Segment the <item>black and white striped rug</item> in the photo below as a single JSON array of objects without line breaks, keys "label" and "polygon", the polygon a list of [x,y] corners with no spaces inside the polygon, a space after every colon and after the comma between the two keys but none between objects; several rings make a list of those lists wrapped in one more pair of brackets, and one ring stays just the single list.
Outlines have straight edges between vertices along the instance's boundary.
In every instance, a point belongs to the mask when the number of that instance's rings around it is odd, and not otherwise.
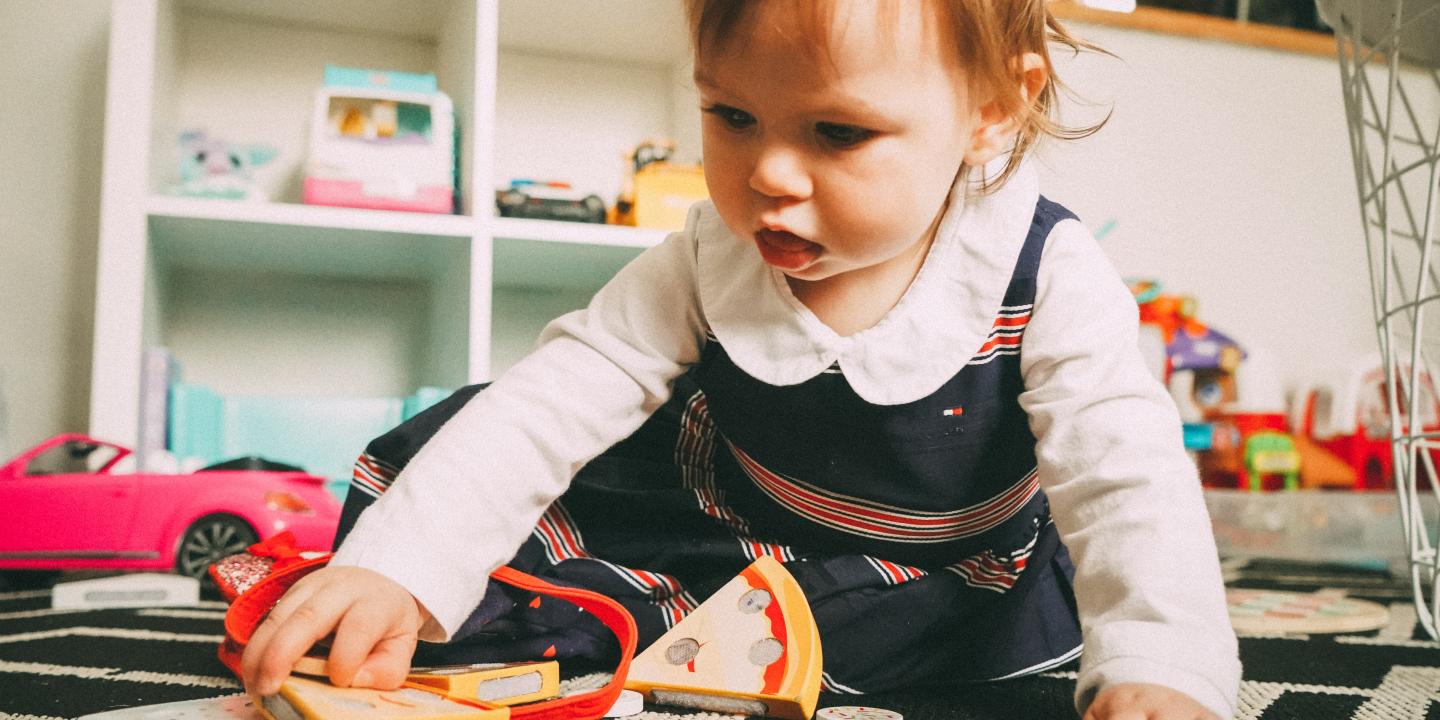
[{"label": "black and white striped rug", "polygon": [[[195,607],[127,610],[71,611],[50,609],[50,592],[43,589],[0,591],[0,720],[55,720],[127,707],[235,694],[241,687],[215,657],[225,605],[210,599]],[[1378,632],[1343,636],[1247,637],[1240,640],[1245,672],[1237,718],[1248,720],[1440,720],[1440,645],[1419,638],[1408,588],[1382,574],[1295,564],[1255,562],[1228,565],[1231,586],[1303,591],[1343,587],[1353,596],[1378,601],[1391,607],[1392,623]],[[909,720],[956,720],[1073,718],[1074,666],[1041,676],[997,684],[863,696],[824,695],[820,705],[866,705],[894,710]],[[653,720],[685,714],[657,708],[640,719]]]}]

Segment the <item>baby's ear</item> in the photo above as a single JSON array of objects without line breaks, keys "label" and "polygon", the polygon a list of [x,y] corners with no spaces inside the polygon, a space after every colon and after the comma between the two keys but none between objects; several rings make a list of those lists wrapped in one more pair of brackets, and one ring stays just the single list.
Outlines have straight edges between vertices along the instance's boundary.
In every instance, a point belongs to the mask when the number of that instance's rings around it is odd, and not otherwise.
[{"label": "baby's ear", "polygon": [[[981,166],[1013,147],[1016,134],[1019,130],[1021,117],[1006,113],[998,101],[992,100],[978,108],[976,125],[972,132],[971,141],[964,157],[964,162],[973,167]],[[1029,105],[1044,89],[1049,79],[1045,62],[1038,53],[1026,53],[1017,59],[1020,69],[1020,84],[1018,89],[1025,105]]]}]

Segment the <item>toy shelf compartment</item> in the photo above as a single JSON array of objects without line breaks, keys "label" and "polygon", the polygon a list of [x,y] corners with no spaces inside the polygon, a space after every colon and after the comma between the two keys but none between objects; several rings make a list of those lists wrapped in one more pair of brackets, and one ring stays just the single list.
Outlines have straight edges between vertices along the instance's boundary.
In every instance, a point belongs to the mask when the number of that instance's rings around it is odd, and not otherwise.
[{"label": "toy shelf compartment", "polygon": [[280,226],[259,222],[151,214],[148,223],[148,264],[141,333],[144,346],[165,346],[183,365],[186,381],[207,385],[220,394],[376,396],[404,396],[423,386],[457,387],[468,381],[472,336],[470,332],[471,238],[300,225]]},{"label": "toy shelf compartment", "polygon": [[[497,234],[492,243],[491,330],[490,367],[497,375],[510,367],[531,350],[543,326],[556,317],[587,305],[595,293],[626,264],[652,243],[664,238],[665,232],[609,227],[594,224],[541,221],[508,220],[497,224]],[[517,227],[516,237],[498,234]]]},{"label": "toy shelf compartment", "polygon": [[[613,206],[626,176],[626,153],[646,139],[666,136],[677,141],[676,159],[685,163],[699,160],[699,104],[690,83],[691,65],[682,4],[668,0],[633,0],[586,3],[537,3],[524,0],[498,0],[494,5],[498,39],[494,62],[495,92],[491,189],[504,188],[514,179],[567,182],[577,191],[598,195]],[[492,237],[490,370],[497,376],[529,351],[543,326],[555,317],[588,304],[595,291],[641,251],[659,243],[672,230],[511,218],[494,216],[486,231]]]},{"label": "toy shelf compartment", "polygon": [[299,203],[316,91],[323,85],[326,64],[358,68],[434,74],[440,87],[452,100],[461,139],[458,150],[463,213],[474,214],[472,196],[474,123],[476,24],[475,3],[469,0],[421,0],[417,2],[326,0],[298,3],[281,0],[248,0],[242,4],[222,0],[179,0],[159,3],[156,21],[149,178],[151,193],[163,194],[179,180],[180,132],[196,128],[233,143],[264,144],[279,150],[276,160],[253,171],[257,182],[275,203]]},{"label": "toy shelf compartment", "polygon": [[[648,138],[669,137],[676,141],[676,162],[698,162],[700,152],[698,99],[692,88],[688,38],[682,4],[673,0],[613,0],[606,2],[546,3],[523,0],[498,0],[498,45],[495,66],[495,89],[492,173],[488,190],[500,189],[516,179],[566,182],[581,193],[594,193],[613,207],[625,179],[628,151]],[[522,224],[497,229],[497,234],[546,240],[545,234],[528,235],[530,227]],[[620,243],[646,247],[657,241],[643,233]],[[582,241],[608,244],[627,231],[621,230]]]}]

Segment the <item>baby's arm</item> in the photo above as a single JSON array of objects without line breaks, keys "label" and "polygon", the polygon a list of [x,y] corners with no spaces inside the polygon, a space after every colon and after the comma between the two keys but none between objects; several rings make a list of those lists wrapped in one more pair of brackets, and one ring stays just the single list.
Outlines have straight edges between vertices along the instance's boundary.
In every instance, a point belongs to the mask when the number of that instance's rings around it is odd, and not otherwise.
[{"label": "baby's arm", "polygon": [[1183,449],[1178,413],[1164,388],[1147,372],[1137,350],[1137,309],[1135,301],[1087,231],[1075,220],[1057,224],[1044,249],[1035,307],[1023,340],[1022,369],[1027,390],[1020,397],[1038,442],[1036,450],[1040,481],[1050,500],[1055,523],[1074,560],[1076,593],[1085,644],[1077,690],[1077,704],[1083,711],[1101,690],[1129,683],[1150,683],[1181,691],[1223,718],[1232,716],[1240,673],[1235,636],[1228,620],[1215,545],[1195,468]]},{"label": "baby's arm", "polygon": [[[481,601],[489,573],[512,557],[550,503],[564,491],[577,469],[639,427],[669,396],[672,380],[697,359],[704,336],[697,295],[693,210],[687,229],[642,254],[596,294],[589,307],[557,319],[544,329],[536,350],[464,406],[416,454],[384,495],[362,514],[328,566],[296,586],[278,605],[286,622],[277,621],[246,650],[244,679],[251,690],[272,690],[313,640],[337,629],[333,650],[346,649],[344,677],[388,634],[362,629],[355,614],[374,614],[376,622],[392,627],[408,663],[415,639],[447,640]],[[402,602],[387,602],[398,588],[409,594]]]}]

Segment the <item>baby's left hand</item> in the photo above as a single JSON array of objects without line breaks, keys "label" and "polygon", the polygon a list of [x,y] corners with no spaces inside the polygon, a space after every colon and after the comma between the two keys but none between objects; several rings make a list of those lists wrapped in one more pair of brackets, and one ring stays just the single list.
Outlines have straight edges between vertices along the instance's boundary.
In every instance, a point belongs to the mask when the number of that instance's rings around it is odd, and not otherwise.
[{"label": "baby's left hand", "polygon": [[1160,685],[1141,683],[1125,683],[1106,688],[1098,693],[1085,715],[1083,720],[1219,720],[1216,716],[1189,696],[1179,691]]}]

